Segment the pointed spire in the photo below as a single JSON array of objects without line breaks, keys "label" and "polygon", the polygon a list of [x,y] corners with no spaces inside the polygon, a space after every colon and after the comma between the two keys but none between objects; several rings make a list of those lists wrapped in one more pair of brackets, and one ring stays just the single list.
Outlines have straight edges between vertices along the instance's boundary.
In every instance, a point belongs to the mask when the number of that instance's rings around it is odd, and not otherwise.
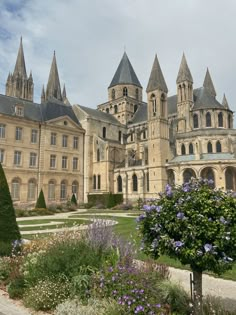
[{"label": "pointed spire", "polygon": [[203,85],[203,87],[207,89],[210,94],[214,97],[216,97],[216,92],[211,78],[210,73],[208,67],[207,69]]},{"label": "pointed spire", "polygon": [[31,72],[30,70],[30,74],[28,80],[28,81],[33,82],[32,70]]},{"label": "pointed spire", "polygon": [[225,108],[229,109],[228,101],[227,100],[225,94],[224,94],[222,102],[222,104]]},{"label": "pointed spire", "polygon": [[151,72],[146,92],[150,92],[155,90],[157,89],[162,90],[162,91],[167,93],[168,91],[168,89],[163,75],[158,59],[156,54],[155,57]]},{"label": "pointed spire", "polygon": [[127,55],[125,51],[117,69],[109,87],[110,88],[116,85],[123,84],[130,84],[135,85],[139,87],[142,87],[131,64]]},{"label": "pointed spire", "polygon": [[21,36],[20,43],[20,44],[18,52],[17,58],[13,75],[15,77],[19,75],[22,79],[27,79],[27,76],[25,63],[23,47],[22,41],[22,37]]},{"label": "pointed spire", "polygon": [[63,100],[67,98],[66,94],[66,90],[65,85],[64,83],[62,95]]},{"label": "pointed spire", "polygon": [[45,93],[44,84],[42,89],[41,96],[41,103],[45,102],[46,98]]},{"label": "pointed spire", "polygon": [[178,75],[176,81],[177,84],[182,82],[184,81],[188,81],[192,83],[193,83],[193,81],[191,73],[187,64],[187,63],[184,52],[183,54],[179,70]]},{"label": "pointed spire", "polygon": [[53,97],[59,100],[62,100],[61,90],[59,77],[56,59],[55,50],[54,53],[50,71],[49,77],[47,85],[46,94],[46,98]]}]

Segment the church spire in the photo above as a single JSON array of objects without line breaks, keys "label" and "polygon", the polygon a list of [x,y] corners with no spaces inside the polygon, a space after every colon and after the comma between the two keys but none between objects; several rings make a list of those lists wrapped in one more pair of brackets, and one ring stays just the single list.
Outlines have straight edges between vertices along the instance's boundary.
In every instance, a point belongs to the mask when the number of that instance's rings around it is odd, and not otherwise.
[{"label": "church spire", "polygon": [[222,105],[227,109],[229,109],[228,101],[227,100],[225,94],[224,94],[222,102]]},{"label": "church spire", "polygon": [[66,94],[66,88],[64,83],[63,88],[62,97],[64,101],[67,97]]},{"label": "church spire", "polygon": [[27,79],[27,76],[25,62],[24,54],[22,40],[22,36],[20,40],[20,44],[19,48],[16,62],[15,67],[13,74],[13,75],[15,78],[18,74],[19,76],[20,77],[24,79]]},{"label": "church spire", "polygon": [[155,57],[151,72],[148,84],[146,91],[147,93],[158,89],[163,91],[167,93],[168,91],[168,89],[163,75],[158,59],[156,54]]},{"label": "church spire", "polygon": [[216,92],[211,78],[210,73],[208,69],[207,67],[207,69],[203,85],[203,87],[207,89],[210,94],[214,97],[216,97]]},{"label": "church spire", "polygon": [[176,82],[177,82],[177,84],[181,83],[185,81],[187,81],[193,83],[193,81],[192,76],[187,63],[186,58],[184,52],[183,54],[179,70]]},{"label": "church spire", "polygon": [[50,71],[49,77],[46,90],[46,99],[53,97],[61,101],[62,99],[60,83],[57,65],[55,51],[54,52],[54,53]]},{"label": "church spire", "polygon": [[45,91],[44,86],[43,84],[41,95],[41,103],[45,102],[46,100]]}]

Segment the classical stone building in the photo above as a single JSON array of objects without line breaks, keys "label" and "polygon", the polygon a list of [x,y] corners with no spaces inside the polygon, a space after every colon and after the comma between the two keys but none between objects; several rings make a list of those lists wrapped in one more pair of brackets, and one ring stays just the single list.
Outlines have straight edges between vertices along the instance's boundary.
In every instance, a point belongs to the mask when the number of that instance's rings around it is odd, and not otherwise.
[{"label": "classical stone building", "polygon": [[155,58],[146,90],[147,102],[143,102],[143,89],[125,52],[108,88],[108,100],[94,109],[79,105],[71,106],[66,96],[65,87],[61,90],[55,54],[54,54],[46,90],[42,89],[41,104],[33,103],[33,91],[34,87],[32,73],[27,76],[22,45],[21,41],[14,72],[9,74],[6,85],[6,95],[0,95],[0,158],[6,173],[13,199],[20,202],[34,202],[37,198],[39,190],[43,188],[47,202],[56,202],[66,200],[75,192],[80,202],[86,202],[89,194],[122,193],[125,201],[156,197],[158,192],[164,190],[166,183],[180,184],[192,177],[202,177],[214,180],[215,186],[236,191],[236,132],[233,128],[233,114],[224,95],[221,103],[216,98],[216,92],[208,69],[202,87],[194,88],[193,79],[184,54],[181,62],[176,82],[177,95],[168,97],[168,89],[157,56]]}]

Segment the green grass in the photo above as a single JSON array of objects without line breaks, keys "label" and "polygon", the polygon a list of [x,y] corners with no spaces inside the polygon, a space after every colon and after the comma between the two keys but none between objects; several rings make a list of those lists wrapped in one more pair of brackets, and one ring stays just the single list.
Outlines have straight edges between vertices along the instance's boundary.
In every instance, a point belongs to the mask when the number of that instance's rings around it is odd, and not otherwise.
[{"label": "green grass", "polygon": [[[46,220],[24,221],[19,222],[20,225],[24,225],[24,227],[20,227],[20,231],[25,231],[44,230],[60,228],[71,227],[75,225],[88,224],[92,223],[91,222],[88,217],[88,220],[82,219],[74,219],[76,220],[71,219],[67,219],[49,220],[51,219]],[[42,224],[53,222],[53,221],[58,222],[63,222],[63,224],[44,225]],[[41,224],[43,225],[31,227],[33,226],[26,226],[33,224]]]}]

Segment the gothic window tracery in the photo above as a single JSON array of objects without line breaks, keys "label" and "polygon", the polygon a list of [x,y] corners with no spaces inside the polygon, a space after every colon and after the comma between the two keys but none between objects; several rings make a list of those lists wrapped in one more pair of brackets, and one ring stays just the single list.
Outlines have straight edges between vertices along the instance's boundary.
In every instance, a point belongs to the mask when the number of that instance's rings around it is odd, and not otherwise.
[{"label": "gothic window tracery", "polygon": [[207,112],[206,117],[206,127],[211,127],[211,116],[210,112]]}]

